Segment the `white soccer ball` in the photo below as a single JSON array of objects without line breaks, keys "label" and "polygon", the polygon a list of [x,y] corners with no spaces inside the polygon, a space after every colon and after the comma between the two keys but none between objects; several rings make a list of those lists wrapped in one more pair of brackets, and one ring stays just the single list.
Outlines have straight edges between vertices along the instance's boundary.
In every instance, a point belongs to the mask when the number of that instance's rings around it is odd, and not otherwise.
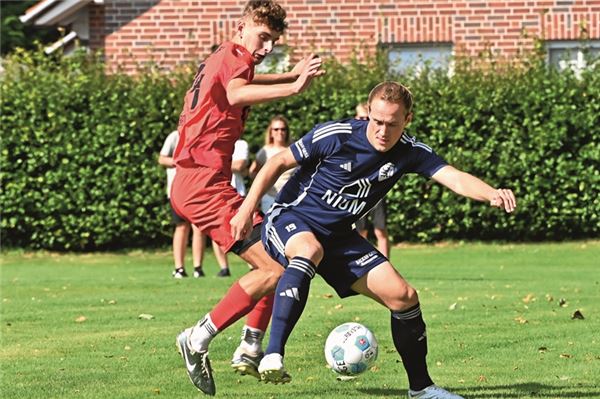
[{"label": "white soccer ball", "polygon": [[355,376],[365,371],[373,364],[377,357],[378,353],[378,345],[374,335],[368,328],[361,324],[353,322],[349,322],[341,325],[332,330],[327,338],[324,351],[327,362],[335,373],[347,376]]}]

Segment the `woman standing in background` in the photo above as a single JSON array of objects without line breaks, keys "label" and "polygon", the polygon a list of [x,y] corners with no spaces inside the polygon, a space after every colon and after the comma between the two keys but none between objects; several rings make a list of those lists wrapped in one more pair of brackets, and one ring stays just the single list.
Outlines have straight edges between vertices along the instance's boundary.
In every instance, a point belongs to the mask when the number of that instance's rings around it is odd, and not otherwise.
[{"label": "woman standing in background", "polygon": [[[290,133],[289,124],[286,118],[281,115],[278,115],[272,118],[265,132],[265,145],[257,152],[255,160],[250,167],[249,172],[251,178],[254,178],[259,171],[270,158],[289,147],[290,143]],[[293,174],[295,169],[291,169],[282,174],[278,179],[274,185],[262,198],[261,203],[261,212],[266,213],[274,202],[277,194]]]}]

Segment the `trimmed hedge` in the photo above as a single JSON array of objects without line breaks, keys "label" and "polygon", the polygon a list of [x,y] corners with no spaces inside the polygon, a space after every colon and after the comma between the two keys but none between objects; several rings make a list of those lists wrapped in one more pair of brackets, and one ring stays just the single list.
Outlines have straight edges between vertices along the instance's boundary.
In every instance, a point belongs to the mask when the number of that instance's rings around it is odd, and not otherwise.
[{"label": "trimmed hedge", "polygon": [[2,83],[2,117],[3,143],[1,156],[2,164],[3,245],[61,250],[90,250],[145,246],[167,242],[168,216],[164,191],[164,172],[157,162],[158,152],[167,133],[174,129],[182,93],[165,77],[145,73],[137,80],[122,74],[105,76],[101,62],[80,55],[59,60],[47,58],[37,53],[21,53],[14,56],[20,61],[7,64]]},{"label": "trimmed hedge", "polygon": [[[415,116],[407,132],[428,144],[451,163],[486,180],[492,185],[513,188],[519,201],[518,213],[508,216],[498,210],[459,197],[440,186],[416,176],[405,176],[388,196],[390,233],[395,241],[431,241],[452,239],[551,240],[597,238],[600,231],[600,70],[598,63],[578,78],[569,72],[559,73],[548,69],[536,58],[526,67],[498,70],[459,65],[452,77],[439,73],[423,74],[415,78],[386,76],[386,64],[380,58],[341,65],[330,61],[327,76],[315,81],[309,91],[300,96],[254,107],[249,117],[245,136],[254,151],[262,145],[264,128],[273,114],[285,114],[297,139],[316,123],[353,115],[355,103],[365,100],[371,87],[385,78],[398,78],[410,86],[415,96]],[[61,250],[97,250],[165,245],[170,239],[169,215],[164,192],[165,171],[155,162],[164,138],[176,125],[184,93],[193,77],[193,68],[167,76],[147,72],[134,78],[121,74],[105,75],[102,63],[83,54],[61,59],[48,58],[39,53],[18,52],[6,60],[2,79],[1,117],[2,135],[1,164],[2,242],[4,246]]]}]

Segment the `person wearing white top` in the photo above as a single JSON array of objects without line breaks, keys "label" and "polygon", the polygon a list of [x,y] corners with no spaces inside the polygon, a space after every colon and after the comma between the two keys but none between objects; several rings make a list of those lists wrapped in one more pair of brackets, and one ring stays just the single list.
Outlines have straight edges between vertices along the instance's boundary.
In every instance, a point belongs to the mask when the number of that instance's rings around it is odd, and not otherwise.
[{"label": "person wearing white top", "polygon": [[249,145],[245,140],[240,139],[235,142],[234,152],[232,156],[232,179],[231,184],[241,196],[246,196],[246,188],[244,178],[248,175],[249,157]]},{"label": "person wearing white top", "polygon": [[[232,177],[231,184],[241,196],[246,196],[246,188],[244,178],[248,175],[249,153],[248,144],[244,139],[240,139],[235,142],[234,152],[232,156]],[[213,241],[213,251],[217,259],[221,269],[217,275],[219,277],[226,277],[231,275],[228,264],[227,254],[221,250],[221,248]]]},{"label": "person wearing white top", "polygon": [[[171,275],[177,279],[188,277],[185,267],[185,254],[190,231],[193,230],[192,243],[192,254],[194,269],[193,277],[197,278],[204,277],[203,264],[206,241],[206,237],[196,226],[192,225],[175,212],[169,200],[169,204],[171,211],[173,222],[175,226],[173,237],[173,247],[174,269]],[[176,169],[173,159],[173,154],[178,143],[179,139],[179,134],[176,129],[168,135],[160,152],[158,163],[166,168],[167,178],[167,198],[170,198],[171,186],[176,173]],[[230,272],[226,255],[217,244],[213,242],[213,251],[221,270],[216,274],[220,277],[230,276]]]},{"label": "person wearing white top", "polygon": [[[175,226],[172,240],[174,267],[172,274],[174,278],[180,279],[188,276],[185,270],[185,254],[190,231],[193,230],[192,247],[193,266],[201,266],[202,260],[202,236],[199,230],[184,219],[175,212],[169,200],[169,205],[172,217],[172,222]],[[167,180],[166,194],[168,199],[170,198],[171,187],[176,171],[173,155],[179,139],[179,135],[177,129],[168,135],[161,149],[158,159],[158,163],[166,168]]]}]

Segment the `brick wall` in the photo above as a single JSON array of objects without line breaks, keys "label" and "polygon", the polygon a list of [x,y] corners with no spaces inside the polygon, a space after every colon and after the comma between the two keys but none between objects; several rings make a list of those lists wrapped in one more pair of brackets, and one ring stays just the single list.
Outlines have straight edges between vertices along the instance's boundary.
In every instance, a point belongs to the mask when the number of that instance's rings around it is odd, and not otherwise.
[{"label": "brick wall", "polygon": [[[532,46],[532,37],[544,37],[548,40],[570,40],[580,38],[582,32],[590,38],[600,39],[600,0],[510,0],[506,1],[460,0],[280,0],[288,12],[289,31],[281,40],[301,53],[313,50],[345,59],[357,48],[373,49],[378,43],[452,42],[457,52],[475,55],[484,50],[489,50],[498,55],[510,57],[518,51]],[[156,62],[160,68],[169,69],[186,61],[196,62],[210,53],[211,46],[231,37],[245,1],[224,0],[214,1],[172,0],[111,0],[92,14],[92,26],[96,26],[94,20],[104,19],[104,29],[92,29],[98,36],[91,39],[93,48],[105,48],[107,62],[111,68],[119,65],[131,71],[137,63]]]},{"label": "brick wall", "polygon": [[89,29],[90,39],[89,44],[90,48],[95,49],[103,49],[104,47],[105,32],[104,23],[105,15],[104,11],[104,7],[97,5],[92,5],[89,9]]}]

